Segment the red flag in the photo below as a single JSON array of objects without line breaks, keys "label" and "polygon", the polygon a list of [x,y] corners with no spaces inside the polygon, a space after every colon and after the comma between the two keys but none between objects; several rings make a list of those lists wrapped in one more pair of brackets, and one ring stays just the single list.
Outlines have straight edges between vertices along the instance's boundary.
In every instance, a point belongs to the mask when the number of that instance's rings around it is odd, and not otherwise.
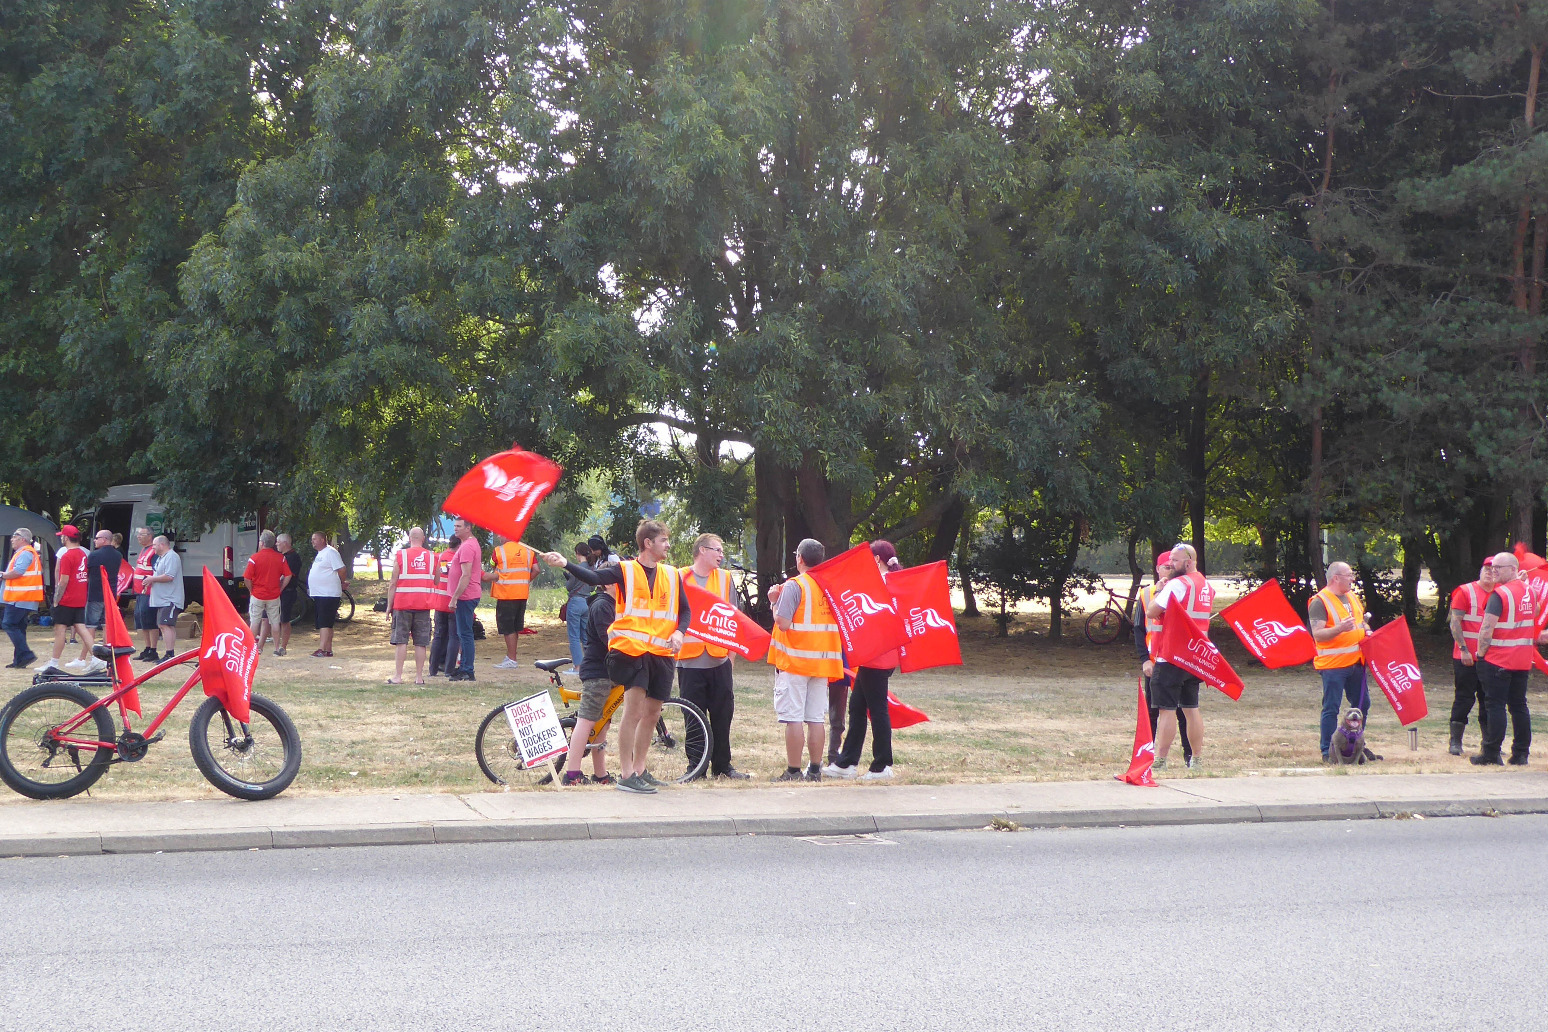
[{"label": "red flag", "polygon": [[756,662],[764,658],[772,639],[771,634],[759,625],[754,619],[709,591],[684,578],[683,584],[692,616],[685,635],[733,651],[745,659]]},{"label": "red flag", "polygon": [[1157,648],[1157,658],[1178,666],[1204,682],[1216,687],[1233,700],[1239,699],[1244,686],[1243,682],[1226,661],[1215,645],[1174,600],[1164,611],[1162,631]]},{"label": "red flag", "polygon": [[1314,660],[1316,652],[1314,639],[1306,626],[1294,611],[1276,579],[1271,579],[1223,610],[1220,615],[1233,630],[1247,649],[1268,668],[1274,669],[1302,664]]},{"label": "red flag", "polygon": [[1141,676],[1138,692],[1138,713],[1130,766],[1124,775],[1115,775],[1115,779],[1131,785],[1150,787],[1159,787],[1151,774],[1155,751],[1152,731]]},{"label": "red flag", "polygon": [[892,728],[895,730],[912,726],[930,720],[927,714],[920,710],[900,701],[889,691],[888,696],[888,710]]},{"label": "red flag", "polygon": [[498,453],[483,460],[461,478],[443,503],[442,510],[503,535],[513,541],[520,540],[537,506],[553,489],[560,477],[563,468],[546,458],[513,445],[512,450]]},{"label": "red flag", "polygon": [[[115,594],[112,590],[106,569],[100,569],[104,593],[105,621],[104,644],[113,647],[132,647],[132,640],[119,609]],[[129,656],[114,656],[112,660],[118,685],[122,685],[134,680],[135,674]],[[125,709],[132,711],[138,716],[143,716],[137,689],[132,689],[124,694],[121,701]]]},{"label": "red flag", "polygon": [[1425,717],[1428,711],[1419,666],[1406,619],[1399,617],[1366,637],[1360,644],[1361,653],[1365,661],[1368,673],[1376,682],[1390,702],[1402,726],[1407,726]]},{"label": "red flag", "polygon": [[206,695],[218,698],[232,717],[243,723],[249,722],[251,690],[261,647],[246,622],[242,620],[214,575],[205,567],[203,573],[203,604],[205,615],[198,667]]},{"label": "red flag", "polygon": [[960,665],[962,660],[957,631],[954,621],[945,561],[939,561],[891,573],[884,582],[892,593],[908,639],[900,648],[899,671],[906,673],[946,665]]},{"label": "red flag", "polygon": [[823,592],[838,623],[847,663],[856,666],[870,663],[904,644],[907,636],[894,599],[880,573],[868,544],[863,543],[807,571]]}]

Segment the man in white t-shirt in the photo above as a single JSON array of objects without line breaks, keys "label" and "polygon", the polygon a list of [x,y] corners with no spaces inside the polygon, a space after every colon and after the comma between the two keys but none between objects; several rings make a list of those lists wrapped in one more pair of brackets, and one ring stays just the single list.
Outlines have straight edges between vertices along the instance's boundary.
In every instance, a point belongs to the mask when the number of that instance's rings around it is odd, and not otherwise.
[{"label": "man in white t-shirt", "polygon": [[[1155,739],[1155,768],[1164,770],[1169,750],[1178,732],[1177,707],[1183,711],[1192,755],[1185,763],[1190,768],[1201,768],[1204,736],[1199,706],[1200,680],[1182,669],[1153,655],[1144,666],[1146,674],[1151,677],[1151,706],[1159,708]],[[1161,627],[1166,609],[1173,604],[1181,606],[1186,614],[1207,637],[1213,602],[1213,590],[1197,568],[1196,552],[1190,544],[1178,544],[1171,550],[1170,579],[1152,598],[1146,612],[1147,626]]]},{"label": "man in white t-shirt", "polygon": [[336,548],[330,545],[322,532],[313,532],[312,541],[316,554],[308,575],[308,590],[313,602],[314,624],[319,634],[319,648],[311,654],[315,657],[325,658],[332,657],[333,634],[343,590],[343,583],[348,577],[346,566]]}]

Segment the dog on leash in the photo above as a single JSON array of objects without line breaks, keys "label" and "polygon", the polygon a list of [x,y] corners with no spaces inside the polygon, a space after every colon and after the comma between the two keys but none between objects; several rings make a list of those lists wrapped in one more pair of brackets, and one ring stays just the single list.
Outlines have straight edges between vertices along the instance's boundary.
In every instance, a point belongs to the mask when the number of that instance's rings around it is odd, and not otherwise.
[{"label": "dog on leash", "polygon": [[1342,722],[1333,733],[1328,752],[1328,762],[1334,765],[1359,765],[1367,762],[1368,751],[1365,746],[1364,717],[1360,708],[1351,707],[1346,713]]}]

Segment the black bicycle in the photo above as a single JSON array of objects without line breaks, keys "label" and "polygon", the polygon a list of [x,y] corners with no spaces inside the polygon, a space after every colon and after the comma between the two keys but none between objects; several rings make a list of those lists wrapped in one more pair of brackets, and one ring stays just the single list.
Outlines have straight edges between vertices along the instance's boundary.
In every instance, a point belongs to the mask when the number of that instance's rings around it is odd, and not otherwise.
[{"label": "black bicycle", "polygon": [[[292,622],[298,624],[310,618],[313,609],[312,600],[305,590],[298,588],[295,606],[292,616]],[[342,589],[341,599],[336,622],[342,624],[350,622],[355,614],[357,604],[347,587]]]}]

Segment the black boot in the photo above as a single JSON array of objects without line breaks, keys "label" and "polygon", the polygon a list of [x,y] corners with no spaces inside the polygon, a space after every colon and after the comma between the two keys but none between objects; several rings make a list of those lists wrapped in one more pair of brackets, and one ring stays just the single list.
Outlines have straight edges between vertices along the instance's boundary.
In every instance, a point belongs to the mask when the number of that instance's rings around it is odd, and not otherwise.
[{"label": "black boot", "polygon": [[1513,749],[1513,750],[1508,762],[1512,765],[1519,765],[1523,766],[1528,765],[1528,751],[1523,749]]},{"label": "black boot", "polygon": [[1470,762],[1475,765],[1503,765],[1500,748],[1484,746],[1479,754],[1471,757]]},{"label": "black boot", "polygon": [[1462,742],[1466,726],[1466,722],[1450,721],[1450,739],[1448,752],[1452,755],[1457,756],[1463,755]]}]

